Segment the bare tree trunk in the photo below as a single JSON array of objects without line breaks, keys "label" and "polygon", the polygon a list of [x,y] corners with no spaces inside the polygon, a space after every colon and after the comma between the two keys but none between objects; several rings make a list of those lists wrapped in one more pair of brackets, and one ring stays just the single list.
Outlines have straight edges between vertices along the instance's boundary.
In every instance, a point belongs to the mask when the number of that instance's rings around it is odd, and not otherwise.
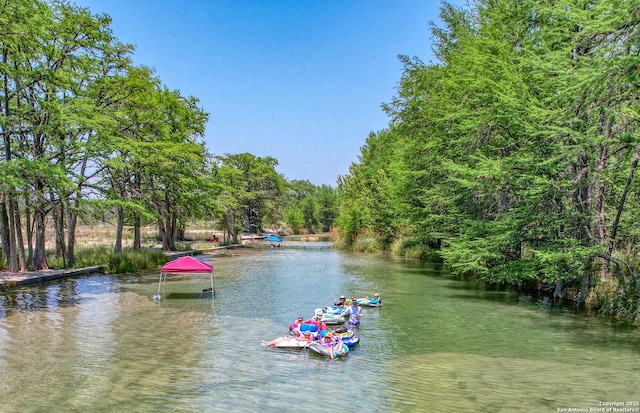
[{"label": "bare tree trunk", "polygon": [[169,249],[169,243],[167,239],[167,231],[163,220],[159,220],[158,222],[158,226],[159,236],[161,240],[163,250],[168,251]]},{"label": "bare tree trunk", "polygon": [[[586,151],[582,150],[578,156],[573,173],[575,185],[575,189],[573,195],[573,205],[578,213],[574,224],[575,238],[583,246],[588,246],[590,242],[589,238],[591,234],[589,218],[591,216],[592,194],[593,190],[592,185],[588,183],[587,177],[590,172],[588,158]],[[586,296],[588,287],[590,282],[590,274],[586,270],[582,275],[582,287],[580,292],[576,299],[576,303],[581,303]]]},{"label": "bare tree trunk", "polygon": [[75,208],[67,208],[67,230],[66,235],[67,239],[66,258],[67,265],[74,266],[76,261],[75,258],[75,254],[76,232],[78,216],[77,212],[74,211]]},{"label": "bare tree trunk", "polygon": [[33,269],[35,271],[48,269],[46,261],[46,249],[45,245],[46,241],[46,232],[45,234],[46,224],[45,220],[46,218],[45,206],[46,202],[42,192],[45,186],[40,180],[36,180],[35,193],[36,198],[35,202],[34,211],[35,235],[35,243],[33,265]]},{"label": "bare tree trunk", "polygon": [[9,237],[8,260],[8,271],[13,272],[18,272],[19,268],[18,255],[17,251],[16,238],[16,232],[15,217],[12,199],[11,197],[7,196],[8,218]]},{"label": "bare tree trunk", "polygon": [[140,250],[141,248],[141,220],[139,214],[135,213],[133,219],[134,223],[133,234],[133,249],[136,250]]},{"label": "bare tree trunk", "polygon": [[2,252],[2,261],[9,263],[10,236],[9,225],[9,219],[7,213],[7,209],[5,201],[6,197],[0,195],[0,236]]},{"label": "bare tree trunk", "polygon": [[[83,185],[84,179],[80,179],[75,191],[75,196],[71,199],[69,199],[67,226],[67,263],[72,266],[75,265],[75,253],[76,233],[78,217],[82,195]],[[83,159],[80,170],[80,176],[86,177],[86,174],[88,159],[87,155]]]},{"label": "bare tree trunk", "polygon": [[618,204],[616,215],[614,222],[612,226],[610,239],[607,247],[606,254],[607,257],[610,257],[615,247],[618,228],[621,216],[626,200],[627,195],[631,188],[631,185],[634,179],[634,175],[639,163],[640,157],[640,152],[636,152],[634,157],[626,184]]},{"label": "bare tree trunk", "polygon": [[25,255],[24,244],[22,229],[21,225],[20,212],[16,198],[11,198],[11,202],[14,215],[15,235],[17,256],[18,260],[19,267],[19,271],[26,271],[28,267]]},{"label": "bare tree trunk", "polygon": [[[19,266],[16,258],[14,228],[10,200],[10,195],[4,194],[0,202],[0,224],[2,244],[2,253],[3,259],[7,262],[9,271],[15,272]],[[10,115],[9,104],[9,97],[10,95],[7,71],[3,71],[3,114],[7,119]],[[2,126],[4,161],[10,161],[12,158],[10,133]],[[8,62],[8,55],[6,47],[2,48],[2,56],[3,64],[6,66]]]},{"label": "bare tree trunk", "polygon": [[[605,206],[606,192],[606,188],[603,176],[609,160],[609,148],[607,144],[601,145],[597,168],[597,173],[593,180],[598,180],[596,194],[596,209],[594,212],[595,219],[593,231],[593,235],[594,241],[603,246],[608,247],[609,243],[607,237],[607,228],[606,224],[607,220]],[[605,117],[604,113],[601,117],[601,132],[608,140],[614,135],[612,130],[614,122],[614,116]],[[601,265],[598,278],[603,279],[608,276],[608,263],[604,258],[600,258]]]},{"label": "bare tree trunk", "polygon": [[[52,211],[53,215],[53,219],[55,238],[55,243],[56,257],[63,259],[63,264],[66,268],[67,262],[67,251],[65,239],[64,219],[65,215],[65,209],[61,200],[56,201],[58,202],[54,202],[53,210]],[[54,194],[50,192],[50,197],[53,201],[54,197]]]},{"label": "bare tree trunk", "polygon": [[168,220],[168,228],[167,233],[168,231],[169,250],[172,251],[176,251],[177,229],[176,224],[177,226],[177,220],[174,216],[170,216]]},{"label": "bare tree trunk", "polygon": [[24,217],[25,215],[25,226],[26,230],[27,250],[28,252],[27,257],[27,261],[32,269],[33,267],[34,252],[33,243],[33,228],[34,224],[32,218],[32,210],[30,198],[30,194],[25,194],[24,198],[25,208]]},{"label": "bare tree trunk", "polygon": [[34,261],[34,265],[33,269],[36,271],[41,270],[47,270],[48,268],[46,261],[45,236],[45,216],[44,212],[40,208],[36,208],[34,216],[35,226],[35,238]]},{"label": "bare tree trunk", "polygon": [[122,239],[124,224],[124,214],[122,206],[119,205],[117,208],[117,215],[116,230],[114,247],[113,254],[121,254],[122,250]]}]

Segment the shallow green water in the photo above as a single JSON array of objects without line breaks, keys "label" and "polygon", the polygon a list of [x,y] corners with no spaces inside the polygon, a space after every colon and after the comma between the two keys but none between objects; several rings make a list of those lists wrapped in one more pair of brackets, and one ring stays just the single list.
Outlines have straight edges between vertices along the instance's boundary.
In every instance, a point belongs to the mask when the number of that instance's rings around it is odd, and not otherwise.
[{"label": "shallow green water", "polygon": [[[17,290],[0,297],[0,412],[71,411],[227,411],[231,412],[345,410],[376,412],[555,412],[563,408],[600,408],[611,402],[631,402],[630,408],[640,400],[640,330],[549,306],[532,298],[520,297],[508,292],[486,291],[477,285],[452,279],[439,266],[391,257],[345,254],[330,249],[326,243],[286,243],[287,248],[247,250],[218,257],[199,257],[214,264],[216,300],[202,298],[196,293],[209,285],[207,276],[170,276],[163,299],[151,300],[158,287],[158,273],[122,277],[94,276]],[[314,308],[329,304],[341,294],[362,296],[380,292],[385,304],[383,308],[367,308],[358,332],[362,342],[345,357],[332,361],[304,351],[264,348],[260,342],[284,334],[297,315],[312,316]]]}]

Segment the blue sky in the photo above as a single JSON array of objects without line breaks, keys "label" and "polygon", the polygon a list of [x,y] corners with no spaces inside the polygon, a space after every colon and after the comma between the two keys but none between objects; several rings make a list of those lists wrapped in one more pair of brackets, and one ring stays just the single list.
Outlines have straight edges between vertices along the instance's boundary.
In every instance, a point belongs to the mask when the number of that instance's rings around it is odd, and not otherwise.
[{"label": "blue sky", "polygon": [[279,160],[277,170],[288,179],[308,180],[315,184],[337,186],[337,177],[348,173],[349,164],[356,162],[368,135],[388,127],[389,119],[379,106],[394,97],[403,70],[397,55],[417,56],[427,63],[432,61],[429,21],[438,22],[440,2],[428,0],[209,0],[172,1],[162,0],[74,0],[78,6],[89,8],[93,14],[105,13],[111,16],[113,33],[120,41],[135,45],[134,63],[154,68],[163,84],[185,96],[195,96],[209,116],[205,139],[209,152],[216,155],[247,152],[261,157],[270,156]]}]

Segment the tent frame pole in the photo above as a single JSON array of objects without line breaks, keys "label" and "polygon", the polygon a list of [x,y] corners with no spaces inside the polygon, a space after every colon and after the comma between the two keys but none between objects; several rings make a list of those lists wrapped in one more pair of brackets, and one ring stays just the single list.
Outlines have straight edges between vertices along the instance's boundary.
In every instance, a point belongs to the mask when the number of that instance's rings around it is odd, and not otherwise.
[{"label": "tent frame pole", "polygon": [[160,294],[162,288],[162,293],[164,294],[164,288],[163,288],[166,284],[166,281],[167,273],[163,273],[161,272],[158,289],[158,294]]}]

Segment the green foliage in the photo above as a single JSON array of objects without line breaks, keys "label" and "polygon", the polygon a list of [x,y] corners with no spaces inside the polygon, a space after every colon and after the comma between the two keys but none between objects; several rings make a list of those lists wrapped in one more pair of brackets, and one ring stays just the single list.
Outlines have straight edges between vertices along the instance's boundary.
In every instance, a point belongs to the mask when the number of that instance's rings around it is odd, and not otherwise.
[{"label": "green foliage", "polygon": [[615,269],[602,266],[620,245],[637,245],[640,189],[636,175],[640,150],[638,135],[640,112],[637,55],[640,48],[640,10],[632,0],[580,2],[478,1],[461,9],[445,3],[440,12],[445,27],[432,27],[439,63],[426,65],[417,58],[400,57],[404,67],[397,94],[384,108],[391,118],[388,129],[369,136],[361,151],[360,162],[350,166],[349,174],[340,178],[341,209],[336,222],[347,246],[356,243],[360,233],[381,234],[395,253],[424,257],[422,246],[437,246],[441,257],[456,274],[470,274],[494,282],[510,282],[540,286],[566,285],[578,289],[584,298],[589,279],[608,278]]},{"label": "green foliage", "polygon": [[298,207],[294,206],[290,206],[285,212],[284,221],[293,234],[302,234],[304,230],[304,219],[302,211]]},{"label": "green foliage", "polygon": [[425,260],[433,262],[437,262],[441,260],[438,250],[434,246],[429,246],[415,238],[404,235],[400,235],[394,239],[389,248],[390,252],[395,255],[410,258]]},{"label": "green foliage", "polygon": [[[114,254],[111,248],[104,246],[95,246],[97,247],[85,248],[78,250],[77,257],[76,268],[99,266],[106,265],[105,272],[114,274],[125,273],[132,273],[155,269],[167,262],[167,256],[162,251],[149,249],[143,250],[124,249],[122,253]],[[64,269],[65,267],[63,260],[55,255],[49,250],[47,260],[51,269]]]},{"label": "green foliage", "polygon": [[108,262],[108,272],[117,274],[139,272],[147,270],[155,269],[167,262],[167,256],[161,251],[145,250],[143,251],[139,250],[125,249],[119,254],[110,254]]},{"label": "green foliage", "polygon": [[589,302],[590,307],[598,312],[598,313],[620,319],[629,320],[635,324],[640,326],[640,283],[635,283],[629,288],[623,291],[618,288],[618,283],[613,279],[604,279],[598,281],[595,287],[593,288]]},{"label": "green foliage", "polygon": [[384,250],[384,246],[383,239],[379,236],[372,232],[368,231],[363,231],[357,235],[353,241],[352,247],[354,251],[369,253],[376,253],[380,252]]},{"label": "green foliage", "polygon": [[[11,267],[15,270],[28,264],[21,250],[33,251],[34,269],[46,268],[44,233],[45,222],[50,214],[56,230],[56,266],[74,265],[74,231],[85,202],[102,203],[104,208],[113,208],[121,226],[125,218],[138,227],[143,220],[153,219],[159,223],[164,247],[170,250],[181,223],[199,214],[207,196],[206,163],[208,155],[201,140],[208,115],[199,108],[197,99],[184,96],[163,86],[150,69],[132,66],[132,46],[120,43],[112,34],[109,15],[91,15],[90,10],[65,2],[27,1],[17,0],[0,7],[0,20],[3,30],[0,65],[0,105],[3,109],[2,131],[4,136],[0,170],[5,178],[0,185],[0,200],[6,220],[13,220],[22,213],[33,218],[36,225],[26,226],[27,235],[21,237],[34,245],[2,245],[4,249],[12,252]],[[18,234],[4,234],[2,243],[17,243]],[[20,223],[2,229],[20,228]]]},{"label": "green foliage", "polygon": [[333,226],[338,207],[338,199],[337,190],[327,185],[316,186],[307,181],[295,180],[287,183],[281,200],[281,204],[286,206],[283,219],[290,231],[295,234],[308,233],[326,232],[330,231]]},{"label": "green foliage", "polygon": [[218,196],[217,200],[220,206],[218,213],[224,228],[236,238],[240,231],[246,231],[250,233],[257,233],[262,232],[265,222],[269,217],[273,222],[280,211],[285,209],[278,204],[286,181],[275,169],[277,165],[277,160],[271,157],[260,158],[248,153],[230,154],[216,157],[217,164],[214,170],[213,178],[217,186]]}]

